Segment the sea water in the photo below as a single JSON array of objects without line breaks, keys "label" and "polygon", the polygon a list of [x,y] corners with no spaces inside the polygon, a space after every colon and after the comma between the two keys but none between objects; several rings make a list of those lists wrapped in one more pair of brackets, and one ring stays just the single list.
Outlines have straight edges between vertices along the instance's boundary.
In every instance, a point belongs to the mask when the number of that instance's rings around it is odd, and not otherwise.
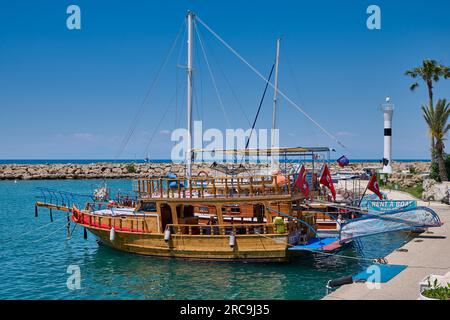
[{"label": "sea water", "polygon": [[[66,213],[53,211],[54,222],[50,222],[49,209],[39,208],[38,218],[34,217],[34,204],[40,194],[38,186],[90,195],[96,186],[106,183],[113,193],[131,191],[132,180],[54,180],[50,181],[0,181],[0,299],[228,299],[319,299],[326,295],[326,285],[328,280],[357,273],[371,263],[359,258],[375,258],[385,256],[409,240],[408,236],[401,232],[367,237],[362,242],[362,250],[351,248],[339,253],[352,258],[308,254],[284,263],[205,262],[134,255],[118,251],[99,244],[92,234],[88,233],[88,240],[83,240],[83,229],[78,226],[73,231],[71,239],[67,240]],[[77,289],[66,285],[74,266],[80,270],[81,288]]]}]

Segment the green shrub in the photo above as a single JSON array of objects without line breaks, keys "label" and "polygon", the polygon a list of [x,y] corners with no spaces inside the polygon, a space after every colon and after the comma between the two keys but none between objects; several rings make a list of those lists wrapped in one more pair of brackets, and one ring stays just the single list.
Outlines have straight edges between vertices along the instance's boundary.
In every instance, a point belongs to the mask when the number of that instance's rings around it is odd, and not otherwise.
[{"label": "green shrub", "polygon": [[132,162],[130,165],[129,163],[126,167],[127,172],[130,173],[134,173],[136,172],[136,168],[134,164]]},{"label": "green shrub", "polygon": [[[440,176],[439,173],[439,168],[437,162],[435,162],[431,165],[430,172],[430,178],[435,180],[436,181],[441,182]],[[450,181],[450,154],[446,154],[444,157],[445,166],[447,171],[447,174]]]},{"label": "green shrub", "polygon": [[440,286],[437,282],[437,278],[433,283],[432,287],[429,282],[430,287],[429,289],[425,289],[422,293],[425,297],[434,299],[443,300],[449,300],[450,298],[450,283],[445,286]]}]

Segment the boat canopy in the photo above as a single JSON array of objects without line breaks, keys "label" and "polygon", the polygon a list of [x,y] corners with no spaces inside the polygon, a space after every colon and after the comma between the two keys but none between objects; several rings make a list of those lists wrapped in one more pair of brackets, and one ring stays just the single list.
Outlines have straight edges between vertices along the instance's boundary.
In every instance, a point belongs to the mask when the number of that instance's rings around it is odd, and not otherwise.
[{"label": "boat canopy", "polygon": [[243,155],[247,156],[270,155],[286,155],[284,154],[295,155],[297,154],[302,155],[311,154],[325,152],[329,152],[333,150],[328,147],[286,147],[284,148],[282,147],[280,148],[251,149],[253,148],[245,149],[193,149],[193,153],[215,153],[227,155]]}]

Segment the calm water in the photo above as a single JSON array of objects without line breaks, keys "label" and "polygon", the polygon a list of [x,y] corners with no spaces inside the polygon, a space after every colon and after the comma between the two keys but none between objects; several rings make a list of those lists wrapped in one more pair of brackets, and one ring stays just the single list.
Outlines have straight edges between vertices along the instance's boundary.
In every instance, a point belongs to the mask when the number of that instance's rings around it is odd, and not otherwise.
[{"label": "calm water", "polygon": [[[49,223],[48,211],[41,209],[38,218],[34,218],[34,203],[38,194],[36,187],[40,186],[82,193],[90,193],[94,186],[103,182],[99,180],[78,180],[70,181],[0,181],[0,231],[0,299],[318,299],[326,295],[325,286],[328,280],[358,272],[366,265],[353,260],[335,257],[312,256],[287,263],[264,264],[242,263],[213,263],[139,256],[122,253],[98,244],[90,233],[87,240],[83,240],[83,232],[81,228],[75,228],[72,239],[66,241],[66,231],[64,227],[65,214],[54,212],[54,223]],[[408,240],[404,233],[391,234],[366,238],[363,243],[365,257],[376,257],[385,256]],[[68,265],[79,265],[81,272],[81,290],[68,290],[66,284],[69,274],[66,274]],[[120,180],[110,180],[107,185],[114,191],[127,191],[131,189],[132,181]],[[341,254],[352,256],[360,256],[355,249],[351,248]]]}]

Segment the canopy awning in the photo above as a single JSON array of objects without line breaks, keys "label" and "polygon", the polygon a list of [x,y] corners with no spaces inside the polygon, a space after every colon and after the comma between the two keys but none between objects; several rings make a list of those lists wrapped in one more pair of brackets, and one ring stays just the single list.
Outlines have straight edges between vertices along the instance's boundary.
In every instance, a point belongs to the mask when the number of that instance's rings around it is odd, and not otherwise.
[{"label": "canopy awning", "polygon": [[195,153],[212,153],[228,155],[244,155],[248,156],[269,155],[274,155],[297,154],[308,154],[312,153],[329,152],[333,150],[328,147],[288,147],[286,148],[277,148],[255,149],[220,149],[216,150],[212,149],[193,149],[192,151]]}]

